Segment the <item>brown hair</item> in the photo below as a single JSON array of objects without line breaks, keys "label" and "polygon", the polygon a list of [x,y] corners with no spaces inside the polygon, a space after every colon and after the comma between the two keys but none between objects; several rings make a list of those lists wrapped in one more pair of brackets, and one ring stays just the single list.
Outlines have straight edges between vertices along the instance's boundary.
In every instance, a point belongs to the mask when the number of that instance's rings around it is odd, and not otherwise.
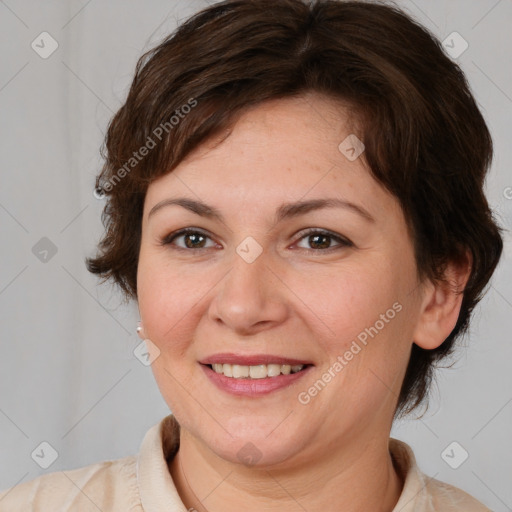
[{"label": "brown hair", "polygon": [[454,341],[468,330],[470,316],[501,257],[503,242],[483,191],[485,177],[492,158],[492,139],[461,69],[446,55],[437,39],[394,5],[363,1],[241,0],[229,0],[214,4],[191,17],[156,47],[140,57],[126,102],[112,118],[101,151],[105,164],[95,183],[99,191],[107,196],[102,218],[106,231],[99,245],[102,254],[86,260],[88,270],[118,284],[127,299],[137,299],[137,270],[143,207],[147,186],[158,177],[172,171],[195,147],[233,127],[243,111],[264,101],[315,92],[350,104],[362,130],[357,136],[365,143],[364,157],[374,177],[399,200],[413,239],[419,277],[441,282],[447,262],[462,261],[467,250],[472,256],[471,273],[464,294],[458,321],[450,335],[438,349],[424,350],[414,344],[397,405],[397,415],[413,411],[427,396],[436,363],[453,351]]}]

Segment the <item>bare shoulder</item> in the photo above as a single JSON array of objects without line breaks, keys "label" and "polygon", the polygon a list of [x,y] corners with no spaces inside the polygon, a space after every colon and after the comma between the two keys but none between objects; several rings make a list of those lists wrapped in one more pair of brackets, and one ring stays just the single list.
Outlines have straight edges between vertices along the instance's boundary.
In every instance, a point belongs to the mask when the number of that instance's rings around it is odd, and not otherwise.
[{"label": "bare shoulder", "polygon": [[[131,510],[135,511],[140,503],[136,481],[136,456],[130,456],[119,459],[104,461],[75,469],[54,472],[43,475],[5,490],[0,490],[0,512],[18,512],[30,510],[35,512],[53,510],[65,511],[72,510],[79,510],[85,512],[101,509],[108,504],[108,510],[117,510],[117,507],[125,507],[124,510]],[[111,508],[114,503],[116,508]]]}]

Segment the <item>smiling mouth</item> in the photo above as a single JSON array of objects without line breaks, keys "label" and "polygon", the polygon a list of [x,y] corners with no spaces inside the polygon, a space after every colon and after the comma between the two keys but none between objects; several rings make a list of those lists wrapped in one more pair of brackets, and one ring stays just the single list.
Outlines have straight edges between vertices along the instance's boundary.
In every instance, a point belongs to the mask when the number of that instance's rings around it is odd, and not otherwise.
[{"label": "smiling mouth", "polygon": [[224,375],[226,377],[237,379],[261,379],[275,377],[282,375],[287,375],[301,372],[307,367],[312,365],[303,364],[295,365],[278,364],[242,365],[223,363],[214,363],[212,364],[207,364],[207,366],[218,374]]}]

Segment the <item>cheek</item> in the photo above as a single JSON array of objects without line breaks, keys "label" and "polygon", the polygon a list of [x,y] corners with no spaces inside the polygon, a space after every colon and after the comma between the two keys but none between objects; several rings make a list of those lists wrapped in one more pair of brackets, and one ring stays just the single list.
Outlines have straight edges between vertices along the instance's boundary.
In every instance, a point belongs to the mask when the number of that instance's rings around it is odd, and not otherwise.
[{"label": "cheek", "polygon": [[204,292],[197,282],[197,278],[189,279],[170,270],[166,264],[149,259],[141,258],[138,273],[138,301],[141,318],[143,322],[145,336],[153,341],[162,352],[182,352],[185,348],[180,342],[186,338],[187,331],[194,313],[194,309]]},{"label": "cheek", "polygon": [[[345,267],[343,271],[330,276],[330,285],[328,279],[317,280],[329,293],[320,293],[319,289],[308,298],[323,322],[317,322],[325,336],[316,336],[319,347],[324,353],[322,370],[333,373],[342,378],[333,379],[338,383],[332,388],[343,388],[354,400],[353,407],[361,407],[357,400],[363,396],[368,397],[373,396],[377,397],[376,403],[393,388],[406,366],[411,343],[409,339],[414,315],[413,308],[410,304],[409,288],[411,284],[404,263],[402,271],[395,265],[381,261],[371,265]],[[344,394],[346,400],[352,401]]]},{"label": "cheek", "polygon": [[326,332],[325,340],[330,349],[342,349],[366,329],[374,325],[379,319],[381,314],[385,314],[390,309],[388,316],[394,317],[393,303],[397,301],[399,293],[396,283],[390,282],[389,273],[375,266],[362,268],[353,265],[331,273],[327,276],[314,275],[307,279],[302,278],[296,284],[297,293],[321,320]]}]

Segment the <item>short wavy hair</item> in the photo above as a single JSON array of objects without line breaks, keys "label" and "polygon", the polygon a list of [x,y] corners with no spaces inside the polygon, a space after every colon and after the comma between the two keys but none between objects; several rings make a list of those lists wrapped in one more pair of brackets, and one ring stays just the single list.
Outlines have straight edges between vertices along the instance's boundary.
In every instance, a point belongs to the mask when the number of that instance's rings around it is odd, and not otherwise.
[{"label": "short wavy hair", "polygon": [[137,299],[137,271],[144,199],[149,183],[172,170],[195,148],[215,136],[231,130],[244,111],[265,101],[315,92],[348,104],[366,149],[363,156],[374,178],[397,198],[403,210],[413,242],[419,278],[442,283],[448,262],[464,262],[469,251],[472,259],[470,276],[465,288],[458,321],[448,338],[435,350],[423,350],[414,343],[394,415],[403,416],[426,400],[437,363],[453,352],[455,341],[468,331],[470,317],[498,263],[503,249],[501,233],[484,194],[484,181],[492,159],[492,139],[461,68],[446,55],[438,39],[394,4],[366,1],[232,0],[218,2],[190,17],[158,45],[140,56],[126,101],[111,120],[100,152],[106,161],[96,180],[97,193],[105,196],[106,203],[101,217],[105,228],[96,257],[85,259],[88,270],[118,284],[126,300]]}]

